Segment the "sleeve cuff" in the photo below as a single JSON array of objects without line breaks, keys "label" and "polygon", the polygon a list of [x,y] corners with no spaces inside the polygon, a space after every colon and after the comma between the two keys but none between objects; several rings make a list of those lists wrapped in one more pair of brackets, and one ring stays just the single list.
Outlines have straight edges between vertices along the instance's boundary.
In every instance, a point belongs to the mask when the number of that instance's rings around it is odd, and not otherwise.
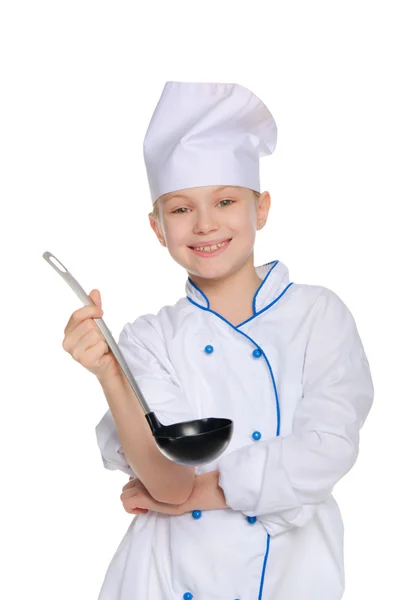
[{"label": "sleeve cuff", "polygon": [[226,502],[232,509],[241,511],[250,516],[258,516],[271,513],[301,508],[301,503],[295,494],[281,461],[282,437],[276,438],[241,448],[221,458],[218,464],[219,476],[219,486],[223,489]]}]

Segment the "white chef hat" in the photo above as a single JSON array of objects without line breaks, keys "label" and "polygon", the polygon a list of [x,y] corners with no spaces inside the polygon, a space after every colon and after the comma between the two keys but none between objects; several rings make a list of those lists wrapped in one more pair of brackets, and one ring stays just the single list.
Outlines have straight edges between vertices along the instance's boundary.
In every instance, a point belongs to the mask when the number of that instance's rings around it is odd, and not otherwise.
[{"label": "white chef hat", "polygon": [[146,132],[144,143],[144,156],[152,202],[165,193],[192,187],[216,185],[243,186],[260,192],[259,158],[271,154],[275,149],[277,138],[277,128],[273,117],[263,102],[247,88],[235,83],[188,82],[168,81],[165,85]]}]

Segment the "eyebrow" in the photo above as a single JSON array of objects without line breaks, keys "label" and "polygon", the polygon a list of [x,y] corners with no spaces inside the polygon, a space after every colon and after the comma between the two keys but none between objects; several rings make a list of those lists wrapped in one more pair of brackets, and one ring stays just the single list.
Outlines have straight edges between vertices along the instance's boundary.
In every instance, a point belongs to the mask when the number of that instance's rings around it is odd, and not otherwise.
[{"label": "eyebrow", "polygon": [[[182,198],[189,199],[189,196],[182,194],[174,194],[170,193],[173,195],[167,196],[165,197],[164,202],[165,203],[169,200],[173,199],[174,198]],[[225,189],[235,189],[233,188],[235,187],[227,185],[229,186],[222,186],[215,189],[214,193],[217,193]]]}]

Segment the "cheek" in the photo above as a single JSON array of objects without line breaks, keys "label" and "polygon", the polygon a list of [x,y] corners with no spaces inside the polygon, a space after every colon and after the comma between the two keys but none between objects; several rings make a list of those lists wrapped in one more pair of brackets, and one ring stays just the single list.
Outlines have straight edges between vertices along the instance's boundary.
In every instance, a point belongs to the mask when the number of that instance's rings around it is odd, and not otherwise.
[{"label": "cheek", "polygon": [[173,232],[166,235],[167,246],[170,251],[174,249],[180,248],[181,246],[185,244],[186,237],[185,237],[180,233],[182,232]]},{"label": "cheek", "polygon": [[165,240],[166,238],[168,248],[175,248],[182,245],[186,245],[186,242],[190,239],[189,235],[190,229],[186,222],[184,223],[180,222],[170,227],[164,227]]},{"label": "cheek", "polygon": [[228,223],[230,230],[243,235],[250,236],[255,233],[256,229],[256,221],[254,216],[250,214],[245,213],[241,214],[236,214],[232,216]]}]

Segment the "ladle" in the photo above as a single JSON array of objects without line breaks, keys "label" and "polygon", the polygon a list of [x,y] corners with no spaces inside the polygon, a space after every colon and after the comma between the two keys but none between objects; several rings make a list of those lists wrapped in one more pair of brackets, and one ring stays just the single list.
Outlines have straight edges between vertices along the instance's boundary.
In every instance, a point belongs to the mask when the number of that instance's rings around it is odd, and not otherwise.
[{"label": "ladle", "polygon": [[[139,387],[132,374],[114,338],[102,318],[95,318],[94,320],[104,336],[107,343],[135,393],[143,410],[159,450],[169,459],[180,464],[194,466],[211,462],[221,455],[227,447],[231,439],[233,431],[233,421],[225,418],[207,418],[177,423],[166,426],[162,424],[148,406]],[[75,292],[84,305],[94,304],[77,281],[60,261],[47,250],[42,256],[61,276]],[[56,260],[63,270],[61,270],[52,260]]]}]

